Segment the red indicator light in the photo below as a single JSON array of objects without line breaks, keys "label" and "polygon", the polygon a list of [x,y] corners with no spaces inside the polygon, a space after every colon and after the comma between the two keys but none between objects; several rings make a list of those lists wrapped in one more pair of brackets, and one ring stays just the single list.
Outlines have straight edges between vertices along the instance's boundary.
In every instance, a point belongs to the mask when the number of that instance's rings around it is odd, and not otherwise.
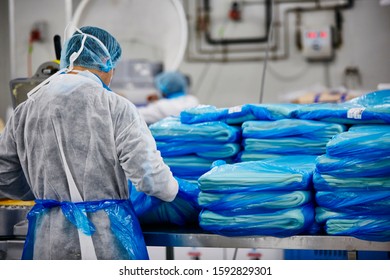
[{"label": "red indicator light", "polygon": [[306,35],[306,37],[310,39],[314,39],[318,37],[317,36],[316,32],[314,32],[310,31],[312,32],[307,32]]},{"label": "red indicator light", "polygon": [[321,31],[319,35],[321,38],[327,38],[328,35],[327,32],[323,31]]}]

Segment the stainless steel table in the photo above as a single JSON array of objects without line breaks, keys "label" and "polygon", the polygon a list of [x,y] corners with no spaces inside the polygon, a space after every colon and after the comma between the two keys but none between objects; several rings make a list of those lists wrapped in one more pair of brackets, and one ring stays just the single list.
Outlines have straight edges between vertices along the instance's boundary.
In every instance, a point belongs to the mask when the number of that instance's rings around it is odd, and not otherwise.
[{"label": "stainless steel table", "polygon": [[198,229],[144,229],[144,233],[145,241],[148,246],[163,246],[167,247],[167,259],[173,259],[173,247],[204,247],[227,248],[251,248],[274,249],[291,249],[314,250],[339,250],[348,251],[348,259],[356,259],[356,251],[390,251],[390,242],[380,242],[366,241],[347,236],[333,236],[303,235],[280,238],[268,236],[229,237],[208,233]]},{"label": "stainless steel table", "polygon": [[[348,259],[356,259],[357,251],[390,251],[390,242],[380,242],[366,241],[347,236],[305,235],[294,236],[281,238],[266,236],[229,237],[208,233],[198,228],[194,229],[162,228],[143,228],[145,241],[147,246],[159,246],[166,247],[166,259],[174,259],[173,247],[203,247],[226,248],[251,248],[274,249],[323,250],[339,250],[348,251]],[[26,232],[26,223],[20,226],[18,232],[18,240],[0,241],[0,252],[8,248],[8,255],[7,259],[16,259],[20,258]]]}]

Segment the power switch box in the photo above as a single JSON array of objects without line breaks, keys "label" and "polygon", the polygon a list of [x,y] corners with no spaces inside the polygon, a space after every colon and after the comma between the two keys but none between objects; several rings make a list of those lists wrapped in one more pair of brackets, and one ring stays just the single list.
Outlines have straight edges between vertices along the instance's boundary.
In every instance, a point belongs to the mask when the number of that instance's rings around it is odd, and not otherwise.
[{"label": "power switch box", "polygon": [[328,61],[332,60],[334,54],[333,50],[332,29],[329,25],[328,27],[312,28],[303,27],[301,31],[302,53],[304,57],[311,61]]}]

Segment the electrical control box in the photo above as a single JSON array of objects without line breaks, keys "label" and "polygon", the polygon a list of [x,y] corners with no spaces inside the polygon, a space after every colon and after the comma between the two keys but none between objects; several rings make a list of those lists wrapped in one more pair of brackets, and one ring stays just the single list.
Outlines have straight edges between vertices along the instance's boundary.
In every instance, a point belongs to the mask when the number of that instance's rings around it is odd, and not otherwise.
[{"label": "electrical control box", "polygon": [[301,31],[302,53],[305,58],[309,61],[328,61],[332,60],[334,54],[333,50],[332,29],[329,25],[325,27],[314,28],[312,27],[302,27]]}]

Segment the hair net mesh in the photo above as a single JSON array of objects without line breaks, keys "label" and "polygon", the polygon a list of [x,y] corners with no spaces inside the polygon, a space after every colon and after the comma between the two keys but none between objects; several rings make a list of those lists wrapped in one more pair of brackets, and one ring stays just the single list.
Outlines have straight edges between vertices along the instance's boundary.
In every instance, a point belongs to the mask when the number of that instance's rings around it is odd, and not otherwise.
[{"label": "hair net mesh", "polygon": [[[118,42],[111,34],[104,30],[97,27],[86,26],[79,29],[84,33],[92,35],[100,40],[105,45],[106,49],[95,39],[91,37],[87,37],[82,51],[78,57],[74,62],[74,66],[81,66],[102,71],[107,72],[114,68],[121,55],[121,48]],[[78,52],[81,47],[81,43],[84,35],[76,31],[68,41],[66,42],[61,54],[61,69],[70,66],[70,57],[74,52]]]},{"label": "hair net mesh", "polygon": [[181,93],[185,93],[187,89],[187,80],[184,75],[178,72],[166,72],[160,74],[156,76],[155,81],[156,87],[161,91],[164,96],[168,97],[175,94]]}]

